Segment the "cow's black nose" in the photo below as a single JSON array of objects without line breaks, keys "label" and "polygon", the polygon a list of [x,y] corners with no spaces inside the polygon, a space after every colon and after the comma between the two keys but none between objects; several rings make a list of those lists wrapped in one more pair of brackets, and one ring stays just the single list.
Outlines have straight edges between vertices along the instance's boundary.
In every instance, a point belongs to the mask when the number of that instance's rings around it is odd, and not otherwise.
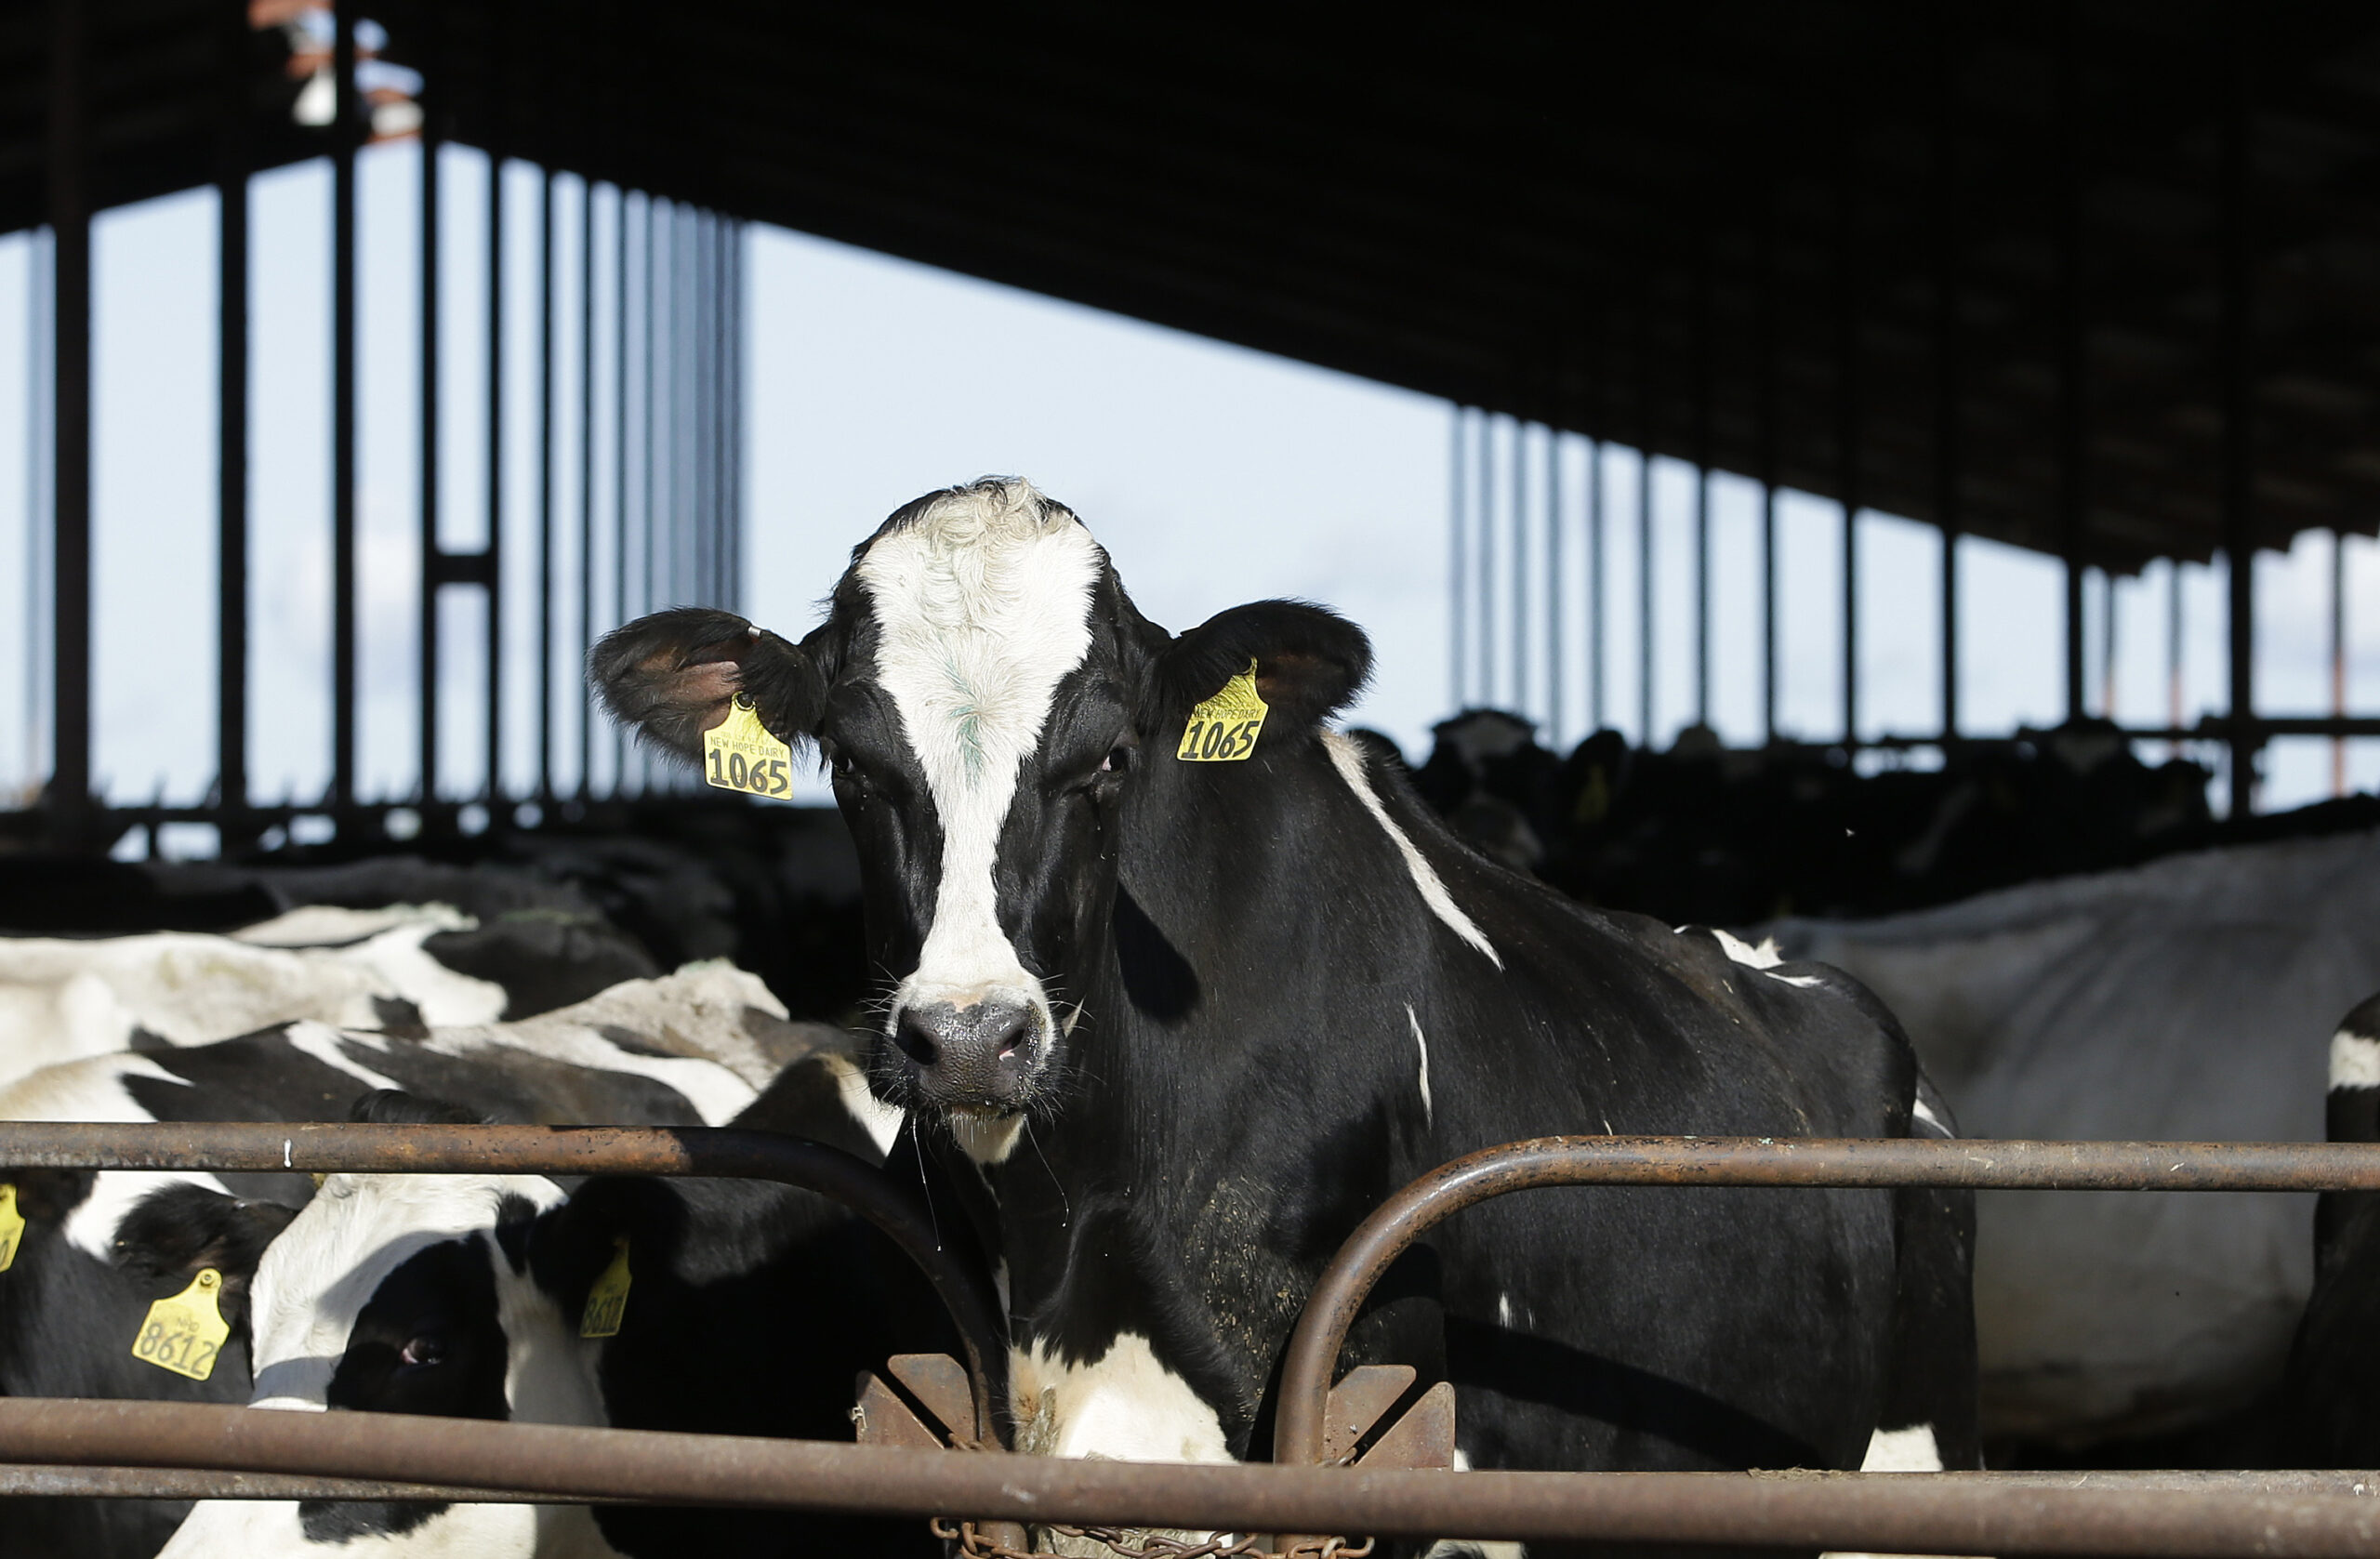
[{"label": "cow's black nose", "polygon": [[905,1008],[895,1026],[893,1040],[914,1066],[918,1083],[931,1103],[944,1105],[1004,1106],[1012,1103],[1038,1061],[1038,1022],[1031,1007],[1018,1002],[986,1001],[961,1008],[947,1002],[922,1003]]}]

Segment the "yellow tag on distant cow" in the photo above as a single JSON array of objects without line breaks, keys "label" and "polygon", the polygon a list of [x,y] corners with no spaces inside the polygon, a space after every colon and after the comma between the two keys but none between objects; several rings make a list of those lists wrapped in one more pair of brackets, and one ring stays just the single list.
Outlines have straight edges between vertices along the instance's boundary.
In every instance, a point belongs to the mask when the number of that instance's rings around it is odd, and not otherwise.
[{"label": "yellow tag on distant cow", "polygon": [[1255,688],[1257,662],[1251,658],[1248,670],[1231,679],[1220,692],[1195,707],[1176,755],[1179,761],[1241,761],[1251,756],[1269,707]]},{"label": "yellow tag on distant cow", "polygon": [[218,1303],[223,1279],[218,1269],[202,1269],[183,1292],[153,1302],[132,1348],[134,1357],[194,1381],[207,1381],[230,1328],[221,1317]]},{"label": "yellow tag on distant cow", "polygon": [[13,1183],[0,1182],[0,1272],[7,1271],[12,1264],[27,1223],[17,1208],[17,1191]]},{"label": "yellow tag on distant cow", "polygon": [[624,1236],[615,1239],[616,1254],[590,1288],[582,1317],[580,1334],[585,1340],[615,1337],[619,1333],[631,1284],[628,1241]]},{"label": "yellow tag on distant cow", "polygon": [[737,694],[727,720],[704,733],[705,777],[708,785],[764,797],[786,797],[790,791],[791,748],[768,732],[760,720],[748,694]]}]

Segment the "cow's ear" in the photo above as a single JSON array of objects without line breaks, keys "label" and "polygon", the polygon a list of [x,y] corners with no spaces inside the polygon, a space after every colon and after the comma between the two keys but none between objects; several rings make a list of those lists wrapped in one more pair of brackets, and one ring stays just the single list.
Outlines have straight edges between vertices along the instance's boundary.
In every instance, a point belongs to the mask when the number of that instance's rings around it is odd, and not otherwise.
[{"label": "cow's ear", "polygon": [[120,1222],[113,1245],[114,1262],[121,1268],[157,1281],[160,1298],[185,1288],[204,1269],[214,1268],[223,1278],[217,1303],[223,1318],[236,1329],[245,1323],[247,1296],[258,1262],[266,1248],[295,1216],[294,1209],[271,1202],[244,1200],[200,1185],[180,1182],[160,1188],[142,1198]]},{"label": "cow's ear", "polygon": [[1160,722],[1183,720],[1197,704],[1214,695],[1233,678],[1255,664],[1257,691],[1269,707],[1268,719],[1297,725],[1315,724],[1349,703],[1368,679],[1372,658],[1368,638],[1360,628],[1325,608],[1308,602],[1277,600],[1254,602],[1228,610],[1180,636],[1159,654],[1156,667],[1157,711]]},{"label": "cow's ear", "polygon": [[657,1179],[633,1176],[604,1176],[587,1180],[564,1202],[540,1214],[527,1234],[526,1262],[535,1282],[567,1317],[582,1316],[590,1288],[626,1248],[631,1279],[628,1314],[637,1313],[637,1284],[651,1297],[662,1275],[673,1267],[684,1238],[687,1213],[683,1200],[674,1189]]},{"label": "cow's ear", "polygon": [[723,610],[679,608],[642,617],[604,636],[590,654],[589,677],[611,716],[658,746],[693,760],[700,757],[703,733],[725,720],[737,694],[749,695],[763,726],[788,745],[814,733],[824,707],[826,687],[816,665],[805,649]]}]

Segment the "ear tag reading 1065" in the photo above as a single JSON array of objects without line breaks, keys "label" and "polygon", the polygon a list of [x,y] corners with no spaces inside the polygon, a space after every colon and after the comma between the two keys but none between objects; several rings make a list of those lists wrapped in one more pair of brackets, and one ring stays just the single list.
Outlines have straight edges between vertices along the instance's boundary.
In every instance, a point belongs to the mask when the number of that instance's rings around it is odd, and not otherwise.
[{"label": "ear tag reading 1065", "polygon": [[8,1270],[12,1264],[27,1223],[17,1207],[17,1191],[13,1183],[0,1182],[0,1273]]},{"label": "ear tag reading 1065", "polygon": [[768,732],[760,720],[749,695],[738,693],[727,720],[704,733],[705,779],[711,786],[765,797],[783,797],[789,794],[791,748]]},{"label": "ear tag reading 1065", "polygon": [[1182,761],[1241,761],[1251,756],[1269,707],[1255,688],[1257,662],[1251,658],[1248,670],[1231,679],[1220,692],[1195,707],[1175,757]]},{"label": "ear tag reading 1065", "polygon": [[182,1293],[153,1302],[132,1348],[134,1357],[194,1381],[207,1381],[230,1329],[218,1306],[223,1278],[218,1269],[202,1269]]},{"label": "ear tag reading 1065", "polygon": [[582,1315],[580,1334],[583,1339],[600,1339],[616,1336],[619,1332],[631,1283],[627,1238],[615,1238],[615,1256],[591,1287]]}]

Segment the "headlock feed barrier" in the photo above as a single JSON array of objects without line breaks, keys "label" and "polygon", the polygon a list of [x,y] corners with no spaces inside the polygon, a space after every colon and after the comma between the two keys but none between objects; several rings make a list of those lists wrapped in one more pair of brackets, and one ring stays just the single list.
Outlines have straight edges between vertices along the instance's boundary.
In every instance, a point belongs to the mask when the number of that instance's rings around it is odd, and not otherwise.
[{"label": "headlock feed barrier", "polygon": [[[1329,1381],[1347,1327],[1387,1264],[1436,1222],[1484,1198],[1542,1185],[1621,1185],[2216,1191],[2380,1190],[2380,1145],[2328,1143],[2104,1143],[1642,1137],[1540,1139],[1472,1154],[1425,1175],[1375,1210],[1333,1259],[1314,1289],[1287,1352],[1271,1465],[1148,1464],[943,1451],[932,1437],[866,1432],[858,1445],[358,1413],[297,1414],[190,1403],[0,1399],[0,1494],[170,1498],[628,1501],[952,1518],[968,1552],[994,1555],[1025,1546],[1025,1524],[1091,1531],[1156,1526],[1225,1534],[1202,1544],[1115,1535],[1130,1552],[1361,1552],[1369,1539],[1438,1536],[2009,1554],[2253,1555],[2305,1559],[2380,1550],[2380,1472],[1943,1473],[1466,1472],[1346,1461],[1364,1415],[1394,1405],[1412,1379]],[[725,1129],[224,1124],[114,1125],[0,1123],[0,1163],[21,1168],[742,1176],[802,1186],[844,1203],[885,1230],[934,1282],[965,1341],[965,1364],[910,1355],[889,1365],[962,1450],[996,1451],[1002,1329],[982,1276],[941,1247],[912,1192],[862,1161],[811,1143]],[[1450,1418],[1421,1432],[1444,1442]]]}]

